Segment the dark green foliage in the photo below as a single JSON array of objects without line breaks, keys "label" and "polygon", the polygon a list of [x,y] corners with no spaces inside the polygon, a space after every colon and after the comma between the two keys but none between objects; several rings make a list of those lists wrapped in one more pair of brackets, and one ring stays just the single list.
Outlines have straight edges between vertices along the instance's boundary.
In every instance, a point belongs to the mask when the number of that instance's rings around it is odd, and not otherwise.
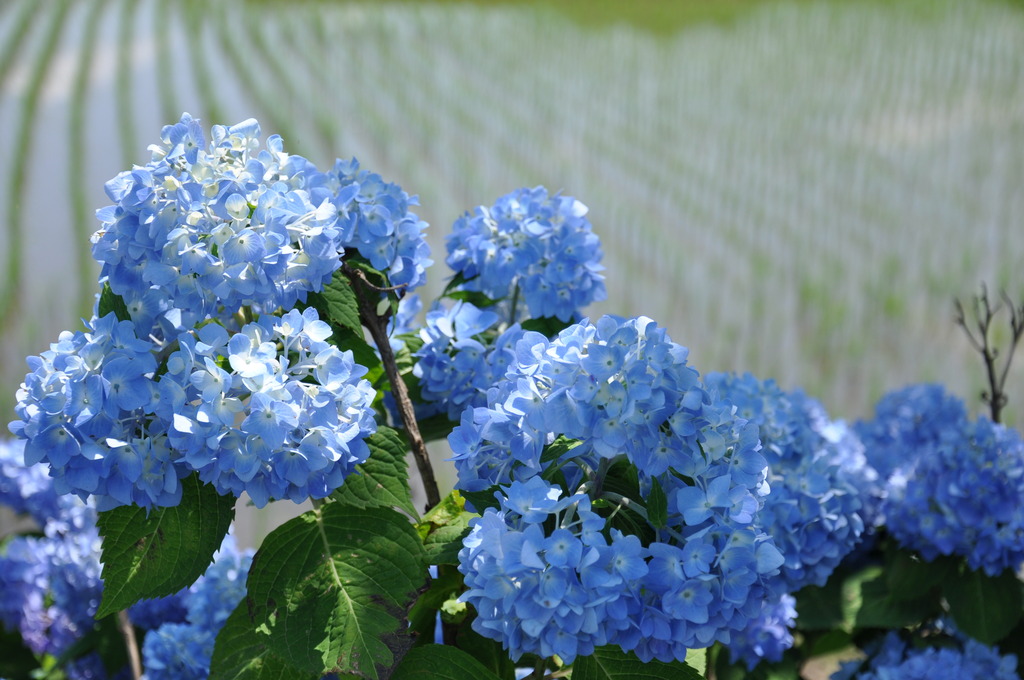
[{"label": "dark green foliage", "polygon": [[234,517],[234,496],[220,496],[212,486],[199,481],[197,472],[181,480],[183,492],[180,504],[174,507],[154,509],[148,512],[137,506],[123,506],[99,513],[97,524],[102,538],[102,554],[104,587],[102,600],[96,616],[100,618],[126,608],[141,599],[166,596],[192,584],[203,574],[223,540]]}]

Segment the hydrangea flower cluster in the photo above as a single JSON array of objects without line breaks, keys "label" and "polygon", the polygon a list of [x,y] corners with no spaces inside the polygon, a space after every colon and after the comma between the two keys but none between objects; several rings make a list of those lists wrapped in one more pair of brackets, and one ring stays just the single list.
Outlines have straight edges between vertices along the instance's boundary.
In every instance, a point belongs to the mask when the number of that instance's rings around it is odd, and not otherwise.
[{"label": "hydrangea flower cluster", "polygon": [[396,186],[361,168],[355,160],[337,162],[329,172],[321,172],[304,157],[284,153],[281,137],[273,135],[261,146],[259,124],[251,119],[230,127],[214,125],[208,149],[199,123],[186,112],[178,123],[163,128],[161,143],[151,146],[151,162],[115,176],[106,186],[107,195],[115,204],[97,211],[102,226],[93,237],[93,257],[102,264],[101,276],[124,301],[142,336],[192,328],[210,317],[227,323],[243,305],[264,312],[290,308],[310,291],[320,291],[339,267],[346,249],[353,249],[390,278],[390,284],[410,288],[423,284],[430,249],[421,233],[426,225],[407,209],[416,202]]},{"label": "hydrangea flower cluster", "polygon": [[93,238],[93,255],[103,265],[100,281],[125,303],[129,321],[97,313],[83,332],[66,332],[40,357],[31,357],[10,431],[27,440],[26,459],[49,464],[59,492],[101,497],[101,507],[132,503],[145,507],[177,505],[182,490],[179,480],[194,470],[224,493],[248,492],[259,506],[279,497],[299,501],[328,496],[369,453],[363,439],[374,431],[371,391],[350,353],[341,353],[324,341],[331,333],[311,308],[301,314],[292,307],[323,287],[352,251],[386,274],[389,284],[408,290],[424,282],[429,250],[422,232],[425,224],[407,210],[416,200],[353,161],[338,161],[329,172],[320,172],[306,159],[284,153],[280,137],[273,136],[261,147],[259,126],[253,119],[231,127],[214,126],[209,149],[197,122],[186,113],[177,124],[166,126],[148,164],[118,175],[106,185],[114,204],[97,212],[103,225]]},{"label": "hydrangea flower cluster", "polygon": [[[478,613],[473,627],[483,635],[503,641],[515,661],[525,652],[547,657],[557,655],[565,662],[594,653],[594,648],[615,641],[620,631],[634,637],[639,634],[629,620],[630,610],[637,607],[637,581],[649,571],[639,539],[616,532],[610,544],[601,533],[606,521],[591,510],[590,498],[585,493],[563,498],[560,489],[534,477],[525,482],[514,481],[504,493],[497,494],[501,504],[499,511],[490,507],[475,524],[460,553],[460,571],[464,572],[467,590],[462,599],[473,604]],[[701,588],[690,593],[692,603],[679,596],[677,604],[693,618],[707,618],[706,595]]]},{"label": "hydrangea flower cluster", "polygon": [[468,302],[458,301],[451,308],[437,307],[426,314],[426,325],[418,332],[423,344],[413,355],[418,359],[412,373],[418,378],[423,400],[445,411],[450,420],[458,422],[465,408],[486,406],[486,391],[500,379],[515,358],[514,345],[524,332],[517,323],[510,326],[495,337],[485,337],[485,333],[493,336],[499,323],[499,314],[489,309],[481,309]]},{"label": "hydrangea flower cluster", "polygon": [[780,575],[787,592],[795,592],[809,584],[822,586],[842,559],[854,549],[863,534],[862,503],[858,489],[847,477],[841,464],[841,450],[822,433],[828,420],[822,407],[801,392],[785,392],[772,380],[761,380],[751,375],[714,373],[706,376],[706,384],[724,400],[735,405],[739,416],[758,426],[762,452],[768,463],[768,479],[771,489],[759,518],[762,528],[772,536],[785,559]]},{"label": "hydrangea flower cluster", "polygon": [[331,331],[311,307],[301,313],[294,309],[282,316],[265,315],[232,334],[215,322],[179,335],[165,358],[155,352],[153,343],[137,338],[132,322],[118,321],[113,314],[94,320],[87,332],[66,333],[42,356],[30,358],[31,372],[18,394],[17,420],[10,426],[14,433],[27,439],[25,455],[28,464],[48,462],[58,492],[100,496],[105,506],[134,503],[143,507],[177,505],[181,494],[180,478],[195,470],[222,493],[248,493],[259,507],[274,498],[323,498],[340,486],[354,465],[367,459],[370,451],[363,440],[376,429],[372,408],[374,391],[362,377],[367,370],[354,362],[350,351],[342,352],[325,341]]},{"label": "hydrangea flower cluster", "polygon": [[[502,641],[515,659],[525,651],[560,655],[565,661],[597,644],[617,644],[644,659],[684,659],[687,649],[706,647],[744,627],[760,613],[761,601],[779,595],[772,584],[783,559],[770,537],[754,525],[765,488],[766,463],[759,451],[757,428],[734,416],[731,405],[715,401],[686,362],[687,349],[674,343],[651,319],[602,317],[595,325],[585,321],[569,327],[552,340],[529,331],[516,343],[515,361],[502,381],[488,393],[488,406],[467,410],[449,438],[459,473],[459,488],[477,492],[499,484],[499,509],[488,508],[464,543],[460,567],[471,587],[464,597],[477,608],[476,631]],[[576,581],[595,605],[614,604],[598,628],[563,614],[568,608],[578,613]],[[619,478],[609,476],[616,467],[632,470],[639,484],[633,497],[623,496]],[[551,582],[559,596],[545,601],[543,585],[528,605],[516,592]],[[625,533],[613,518],[621,513],[647,519]],[[529,540],[531,560],[523,560],[509,551]],[[663,499],[664,518],[652,521],[651,514]],[[540,480],[564,479],[564,489]],[[559,553],[565,546],[574,556],[568,561]],[[559,512],[559,521],[544,521]]]},{"label": "hydrangea flower cluster", "polygon": [[794,643],[793,631],[797,617],[795,597],[785,593],[775,601],[766,602],[759,617],[752,621],[745,629],[733,634],[729,645],[730,657],[734,663],[742,661],[750,671],[762,661],[774,663],[782,660],[784,652],[792,647]]},{"label": "hydrangea flower cluster", "polygon": [[885,507],[888,528],[892,536],[903,545],[920,553],[923,558],[930,561],[941,555],[958,555],[965,558],[969,567],[994,577],[1007,570],[1019,570],[1024,563],[1024,471],[1024,441],[1018,431],[982,418],[962,426],[955,438],[945,437],[940,445],[911,454],[917,462],[905,475],[891,480]]},{"label": "hydrangea flower cluster", "polygon": [[997,649],[962,636],[946,646],[931,646],[923,647],[910,645],[894,631],[890,631],[873,649],[869,649],[870,655],[866,662],[854,661],[844,663],[840,670],[833,674],[830,680],[952,680],[976,679],[993,680],[1020,680],[1017,671],[1017,658],[1014,654],[1001,655]]},{"label": "hydrangea flower cluster", "polygon": [[139,338],[131,321],[118,321],[113,312],[88,324],[85,332],[63,332],[49,350],[27,360],[31,370],[17,394],[16,414],[20,418],[9,425],[13,434],[24,439],[26,464],[49,463],[56,493],[102,497],[105,505],[136,503],[143,507],[176,505],[181,499],[180,478],[188,474],[183,464],[176,464],[166,440],[167,424],[154,416],[162,397],[155,376],[158,366],[153,342]]},{"label": "hydrangea flower cluster", "polygon": [[100,601],[102,590],[100,555],[100,538],[95,525],[95,509],[78,502],[75,518],[64,517],[60,525],[76,529],[64,533],[55,527],[45,526],[43,536],[17,536],[6,542],[0,561],[0,621],[7,630],[18,631],[27,648],[36,653],[59,656],[94,627],[94,616]]},{"label": "hydrangea flower cluster", "polygon": [[457,220],[446,240],[448,255],[446,261],[461,282],[460,289],[480,292],[494,300],[509,300],[511,321],[521,317],[521,305],[532,318],[554,317],[566,322],[578,319],[580,310],[593,302],[605,299],[607,295],[602,274],[600,242],[586,217],[587,207],[574,198],[558,194],[550,195],[544,187],[518,189],[500,198],[490,207],[481,206]]},{"label": "hydrangea flower cluster", "polygon": [[[54,491],[53,482],[44,466],[25,467],[24,459],[25,440],[0,440],[0,504],[10,508],[17,514],[30,516],[40,528],[48,523],[52,524],[65,517],[81,521],[80,513],[76,513],[70,510],[82,504],[76,499],[59,495]],[[62,532],[72,527],[59,527]]]},{"label": "hydrangea flower cluster", "polygon": [[919,552],[928,561],[943,555],[962,555],[970,567],[993,576],[1024,564],[1024,510],[1019,499],[1024,498],[1024,445],[1019,432],[984,419],[970,420],[962,400],[947,393],[941,385],[908,386],[884,396],[876,406],[875,419],[855,424],[869,460],[880,472],[884,485],[878,495],[888,532],[904,546]]},{"label": "hydrangea flower cluster", "polygon": [[853,426],[854,431],[863,444],[868,463],[878,474],[878,483],[874,495],[879,501],[884,499],[888,480],[894,476],[905,476],[907,466],[911,466],[918,455],[960,431],[969,421],[967,410],[961,399],[948,393],[941,384],[917,384],[907,386],[889,393],[882,397],[876,405],[874,419],[858,421]]},{"label": "hydrangea flower cluster", "polygon": [[354,362],[351,351],[341,351],[326,341],[332,332],[311,307],[300,313],[295,309],[280,317],[265,315],[231,335],[214,323],[179,338],[179,349],[170,355],[160,384],[161,400],[154,411],[161,421],[170,423],[166,439],[188,469],[198,471],[201,480],[211,483],[222,493],[248,493],[258,507],[277,497],[300,502],[308,498],[323,498],[342,485],[345,477],[371,454],[364,440],[376,429],[372,406],[375,391],[363,377],[367,369]]},{"label": "hydrangea flower cluster", "polygon": [[[95,524],[96,508],[75,497],[57,495],[43,467],[26,467],[22,459],[24,444],[19,441],[1,441],[0,446],[0,471],[3,475],[1,502],[17,512],[30,515],[38,525],[42,535],[17,535],[4,542],[0,558],[0,623],[9,631],[17,631],[27,648],[37,654],[59,657],[70,649],[95,626],[94,618],[102,593],[99,534]],[[107,677],[98,656],[91,654],[70,661],[64,671],[72,680]]]}]

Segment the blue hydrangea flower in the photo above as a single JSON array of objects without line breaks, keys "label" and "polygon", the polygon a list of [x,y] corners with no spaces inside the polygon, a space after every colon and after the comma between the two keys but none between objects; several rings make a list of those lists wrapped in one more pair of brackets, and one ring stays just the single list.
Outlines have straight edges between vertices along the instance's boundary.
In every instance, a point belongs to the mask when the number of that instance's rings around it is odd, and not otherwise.
[{"label": "blue hydrangea flower", "polygon": [[422,312],[423,302],[418,293],[413,293],[404,296],[400,299],[395,312],[389,320],[387,330],[392,351],[397,354],[406,345],[404,336],[415,333],[419,330],[418,316]]},{"label": "blue hydrangea flower", "polygon": [[[478,610],[477,631],[503,642],[515,659],[525,651],[563,657],[589,653],[590,645],[617,644],[644,659],[684,659],[687,650],[729,640],[731,631],[742,629],[759,613],[761,601],[779,594],[772,582],[784,560],[769,536],[755,525],[765,487],[766,462],[759,450],[757,428],[734,416],[731,405],[716,400],[686,363],[687,349],[676,344],[650,319],[605,318],[571,325],[552,340],[529,331],[516,343],[514,361],[503,378],[487,394],[487,406],[467,409],[449,439],[459,475],[458,488],[475,492],[498,485],[499,510],[488,509],[464,544],[460,566],[471,589],[465,597]],[[517,594],[536,579],[552,579],[556,589],[577,598],[577,580],[594,604],[612,603],[602,626],[583,628],[546,607],[542,597],[524,605]],[[642,538],[607,523],[618,512],[641,512],[656,487],[664,495],[666,521],[646,527]],[[628,499],[603,487],[605,474],[616,465],[631,466],[639,481],[639,498]],[[565,486],[550,486],[540,475],[556,471]],[[565,451],[559,456],[544,456],[558,438]],[[531,560],[517,563],[526,552],[517,541],[529,542]],[[617,593],[614,600],[601,589],[606,583]],[[534,545],[543,559],[533,561]]]},{"label": "blue hydrangea flower", "polygon": [[759,616],[744,629],[733,634],[729,646],[730,658],[734,663],[742,661],[750,671],[763,660],[773,664],[782,660],[784,652],[792,647],[794,643],[793,631],[797,614],[795,607],[796,602],[793,596],[785,594],[777,600],[765,603]]},{"label": "blue hydrangea flower", "polygon": [[187,612],[184,621],[167,622],[146,633],[142,648],[143,662],[148,680],[203,680],[208,676],[216,636],[231,613],[245,595],[245,583],[252,560],[252,551],[239,551],[230,534],[214,557],[214,561],[199,580],[180,595]]},{"label": "blue hydrangea flower", "polygon": [[118,322],[113,312],[100,319],[93,319],[84,332],[66,332],[40,356],[27,359],[31,370],[17,394],[16,419],[10,426],[12,433],[25,440],[25,461],[30,465],[48,462],[56,493],[110,498],[110,504],[175,505],[180,501],[180,480],[188,470],[174,461],[166,442],[166,426],[153,417],[161,396],[153,376],[158,368],[152,342],[139,339],[131,322]]},{"label": "blue hydrangea flower", "polygon": [[[60,656],[95,626],[94,616],[98,608],[102,592],[99,533],[95,526],[96,508],[70,496],[56,497],[49,479],[39,475],[40,467],[19,465],[17,461],[5,460],[3,466],[8,492],[4,500],[13,500],[11,507],[28,509],[38,521],[42,535],[18,535],[5,542],[0,553],[0,621],[7,630],[19,632],[27,647],[35,653]],[[0,449],[17,452],[21,445],[4,443]],[[50,517],[38,513],[43,509],[54,512]]]},{"label": "blue hydrangea flower", "polygon": [[422,232],[427,225],[407,209],[417,202],[400,188],[361,168],[355,160],[337,162],[329,172],[321,172],[305,158],[285,153],[281,137],[274,135],[261,144],[259,123],[251,119],[230,127],[214,125],[209,146],[197,121],[186,113],[177,124],[166,126],[148,164],[123,172],[106,184],[107,195],[114,203],[96,213],[102,225],[93,237],[93,257],[102,264],[101,277],[124,300],[141,336],[167,337],[212,318],[227,324],[242,306],[266,312],[290,308],[324,286],[339,267],[347,250],[357,252],[390,278],[391,284],[409,289],[423,284],[430,251]]},{"label": "blue hydrangea flower", "polygon": [[311,307],[300,313],[295,309],[282,316],[265,315],[230,335],[220,326],[210,325],[179,337],[178,349],[168,357],[167,370],[159,382],[161,399],[155,410],[161,422],[170,423],[165,436],[186,466],[223,493],[239,495],[246,490],[258,507],[273,499],[289,498],[298,503],[308,498],[324,498],[340,486],[354,467],[370,455],[365,439],[376,430],[372,407],[375,391],[363,377],[367,369],[354,362],[351,351],[340,351],[326,341],[331,331]]},{"label": "blue hydrangea flower", "polygon": [[184,623],[169,623],[147,633],[143,645],[142,652],[147,679],[156,680],[160,678],[179,680],[205,680],[209,674],[210,661],[212,657],[212,641],[207,631]]},{"label": "blue hydrangea flower", "polygon": [[888,531],[897,541],[931,561],[940,555],[957,555],[965,558],[969,567],[994,575],[1024,565],[1024,545],[1020,540],[1024,527],[1024,444],[1018,431],[984,419],[970,420],[963,402],[937,385],[915,385],[886,395],[877,405],[875,419],[855,424],[865,447],[865,453],[881,474],[882,487],[877,494]]},{"label": "blue hydrangea flower", "polygon": [[520,189],[498,199],[492,207],[482,206],[458,219],[446,239],[448,256],[446,262],[463,283],[458,288],[481,292],[493,300],[508,300],[508,304],[515,305],[508,317],[513,321],[525,313],[534,318],[554,317],[566,322],[578,319],[580,310],[593,302],[605,300],[606,292],[602,275],[600,242],[586,217],[587,208],[576,199],[559,194],[549,195],[546,188]]},{"label": "blue hydrangea flower", "polygon": [[771,489],[759,518],[762,528],[772,536],[785,559],[780,575],[787,592],[795,592],[809,584],[821,586],[846,555],[854,549],[863,534],[862,501],[858,488],[848,476],[849,470],[841,465],[840,450],[825,435],[824,430],[829,421],[822,407],[801,392],[785,392],[772,380],[760,380],[751,375],[713,373],[706,377],[707,387],[718,391],[720,397],[736,406],[738,415],[758,427],[763,454],[768,462],[768,482]]},{"label": "blue hydrangea flower", "polygon": [[26,466],[24,460],[25,440],[0,440],[0,503],[12,509],[15,513],[29,515],[41,527],[52,521],[65,515],[64,509],[69,508],[78,502],[74,499],[65,497],[56,493],[46,467],[41,465]]},{"label": "blue hydrangea flower", "polygon": [[943,638],[944,645],[940,646],[933,640],[929,646],[910,645],[895,631],[890,631],[885,637],[866,650],[869,656],[866,661],[845,662],[839,670],[831,676],[831,680],[983,680],[1020,680],[1017,671],[1018,658],[1012,654],[1001,655],[997,649],[958,635],[956,639]]},{"label": "blue hydrangea flower", "polygon": [[[23,383],[11,432],[27,440],[24,451],[27,463],[49,463],[57,492],[100,497],[102,507],[132,503],[144,507],[176,505],[180,500],[180,479],[195,470],[222,493],[240,494],[246,490],[259,507],[274,499],[324,498],[341,485],[346,475],[370,454],[364,439],[376,430],[372,407],[374,392],[349,350],[342,352],[325,341],[332,333],[313,308],[277,316],[264,315],[233,334],[215,322],[179,334],[174,343],[158,351],[153,343],[138,339],[131,321],[118,322],[113,314],[93,321],[87,332],[64,333],[51,350],[29,360],[32,370]],[[100,385],[96,395],[82,401],[69,398],[77,389],[92,382]]]},{"label": "blue hydrangea flower", "polygon": [[189,591],[185,588],[174,594],[158,598],[140,600],[129,607],[128,613],[131,621],[136,627],[146,630],[154,629],[168,623],[184,623],[187,618],[187,599]]},{"label": "blue hydrangea flower", "polygon": [[502,376],[514,359],[514,345],[523,333],[519,325],[515,323],[494,337],[499,321],[498,314],[492,310],[479,308],[468,302],[456,302],[451,308],[437,307],[427,313],[425,326],[418,332],[423,344],[414,354],[418,360],[412,371],[419,380],[422,400],[436,404],[446,412],[450,420],[458,422],[465,408],[485,406],[487,390]]},{"label": "blue hydrangea flower", "polygon": [[[501,510],[488,509],[481,518],[472,520],[473,529],[460,552],[460,569],[464,574],[467,590],[461,598],[473,605],[478,614],[473,623],[474,630],[485,636],[502,641],[515,661],[524,653],[534,653],[545,657],[557,655],[568,664],[578,655],[591,655],[595,647],[609,643],[616,627],[624,622],[625,600],[636,597],[634,580],[647,571],[638,541],[620,546],[618,561],[612,562],[612,550],[599,531],[605,521],[591,511],[589,498],[584,495],[562,498],[560,490],[535,477],[526,482],[514,482],[501,498]],[[548,536],[542,525],[551,518],[557,528]]]},{"label": "blue hydrangea flower", "polygon": [[884,500],[887,481],[894,476],[903,476],[917,455],[956,433],[969,419],[966,407],[961,399],[948,393],[941,384],[918,384],[904,387],[884,395],[875,406],[874,418],[855,422],[852,429],[863,444],[868,463],[878,474],[877,486],[873,487],[873,495],[879,501]]},{"label": "blue hydrangea flower", "polygon": [[994,576],[1008,570],[1018,570],[1024,563],[1024,504],[1024,441],[1018,431],[982,418],[962,426],[955,437],[944,437],[942,442],[915,455],[915,464],[907,469],[905,475],[895,476],[890,482],[884,508],[890,533],[901,544],[918,552],[928,561],[942,555],[958,555],[965,558],[969,567]]},{"label": "blue hydrangea flower", "polygon": [[375,268],[387,274],[392,286],[402,286],[407,292],[422,285],[426,279],[426,268],[431,265],[430,250],[423,233],[428,225],[408,210],[419,203],[417,197],[406,194],[398,185],[385,182],[380,175],[361,169],[355,158],[347,161],[338,160],[326,176],[332,202],[338,207],[338,218],[342,246],[347,249],[355,249]]}]

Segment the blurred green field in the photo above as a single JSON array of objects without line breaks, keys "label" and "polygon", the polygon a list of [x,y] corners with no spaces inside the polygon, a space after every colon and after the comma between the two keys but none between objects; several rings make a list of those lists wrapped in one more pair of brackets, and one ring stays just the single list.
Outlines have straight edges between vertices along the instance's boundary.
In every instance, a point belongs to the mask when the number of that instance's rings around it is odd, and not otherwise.
[{"label": "blurred green field", "polygon": [[[836,418],[866,416],[881,393],[914,381],[941,381],[979,407],[982,367],[953,323],[952,297],[969,297],[982,282],[1024,294],[1021,265],[1024,248],[1024,9],[1011,2],[811,2],[734,0],[717,2],[391,2],[387,3],[129,0],[6,0],[0,6],[0,334],[0,411],[10,417],[25,361],[88,313],[95,288],[88,243],[105,181],[145,156],[161,127],[188,111],[208,125],[258,117],[266,133],[281,133],[287,149],[320,163],[351,156],[420,197],[437,261],[427,296],[444,286],[443,237],[458,214],[520,186],[543,184],[581,198],[605,244],[609,299],[593,313],[646,314],[668,327],[699,370],[748,370],[819,397]],[[1009,421],[1024,422],[1023,360],[1011,375]]]}]

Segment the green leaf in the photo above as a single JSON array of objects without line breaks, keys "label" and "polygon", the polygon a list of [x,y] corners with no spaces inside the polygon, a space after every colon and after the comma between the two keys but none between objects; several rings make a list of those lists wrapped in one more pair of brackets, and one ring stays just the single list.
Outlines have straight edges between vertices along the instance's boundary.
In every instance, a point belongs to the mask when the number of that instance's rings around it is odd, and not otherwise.
[{"label": "green leaf", "polygon": [[0,648],[3,652],[0,656],[0,677],[7,678],[14,680],[29,679],[32,675],[32,671],[39,668],[39,664],[32,652],[25,646],[21,634],[16,632],[9,632],[0,625]]},{"label": "green leaf", "polygon": [[[593,503],[593,510],[605,518],[614,513],[609,522],[609,526],[619,530],[626,534],[633,534],[638,536],[643,544],[647,545],[654,540],[654,532],[648,520],[630,505],[619,508],[617,502],[601,498]],[[637,505],[642,505],[638,474],[635,467],[626,461],[621,461],[612,465],[605,477],[603,485],[604,490],[618,494],[631,501],[637,501]]]},{"label": "green leaf", "polygon": [[274,654],[301,671],[319,673],[349,673],[372,679],[385,677],[413,642],[404,620],[426,579],[426,565],[419,536],[405,517],[390,508],[358,508],[332,501],[292,519],[268,535],[255,556],[247,582],[247,601],[256,627],[268,633],[269,647]]},{"label": "green leaf", "polygon": [[458,554],[463,546],[463,539],[471,532],[468,524],[469,518],[474,515],[465,514],[458,525],[450,525],[439,527],[431,532],[429,536],[424,540],[424,547],[428,563],[433,565],[446,564],[459,564]]},{"label": "green leaf", "polygon": [[396,355],[396,362],[401,371],[411,370],[417,359],[413,355],[422,348],[425,342],[418,331],[411,331],[393,336],[393,339],[401,343],[401,349]]},{"label": "green leaf", "polygon": [[888,585],[886,570],[880,566],[872,566],[852,574],[838,569],[823,587],[807,586],[797,593],[797,628],[804,631],[827,630],[839,630],[850,632],[855,628],[896,628],[916,623],[936,612],[939,603],[937,598],[930,593],[912,598],[894,596]]},{"label": "green leaf", "polygon": [[331,340],[334,345],[342,351],[347,350],[351,351],[355,362],[367,368],[369,373],[364,377],[373,384],[383,373],[383,368],[379,357],[376,351],[366,340],[363,334],[342,326],[332,325],[332,335]]},{"label": "green leaf", "polygon": [[495,306],[499,301],[491,298],[479,291],[460,290],[448,292],[445,296],[453,300],[463,301],[473,305],[481,309],[489,308]]},{"label": "green leaf", "polygon": [[477,276],[467,279],[463,273],[459,272],[454,274],[445,287],[440,297],[451,297],[451,293],[455,291],[460,286],[467,282],[479,278]]},{"label": "green leaf", "polygon": [[949,606],[949,612],[957,626],[963,633],[986,644],[994,644],[1009,634],[1022,618],[1022,586],[1013,570],[1006,570],[999,576],[991,577],[980,571],[972,571],[965,568],[960,574],[952,574],[943,584],[943,593]]},{"label": "green leaf", "polygon": [[144,598],[155,598],[172,594],[192,584],[205,571],[223,540],[234,517],[235,497],[222,496],[210,485],[200,482],[195,472],[181,480],[183,489],[181,502],[177,506],[153,509],[149,512],[137,506],[123,506],[99,513],[97,523],[102,540],[101,556],[104,587],[97,619],[125,608]]},{"label": "green leaf", "polygon": [[828,630],[840,628],[849,628],[844,615],[843,583],[848,574],[844,571],[837,569],[823,586],[805,586],[795,594],[797,615],[796,624],[797,629],[807,631]]},{"label": "green leaf", "polygon": [[718,680],[793,680],[801,677],[797,661],[789,656],[784,656],[782,660],[776,663],[761,662],[749,671],[744,662],[732,663],[730,651],[726,648],[716,646],[715,673],[714,677]]},{"label": "green leaf", "polygon": [[458,564],[458,553],[462,546],[462,540],[470,532],[469,521],[477,514],[466,511],[463,496],[455,489],[435,507],[429,511],[417,525],[417,530],[423,541],[428,563],[436,565],[443,564]]},{"label": "green leaf", "polygon": [[472,506],[475,512],[482,515],[487,508],[498,508],[501,504],[494,495],[501,490],[500,485],[494,485],[482,491],[472,491],[460,490],[460,493],[468,506]]},{"label": "green leaf", "polygon": [[345,264],[352,270],[357,270],[365,274],[367,280],[373,285],[380,287],[386,287],[390,285],[385,274],[372,266],[368,260],[358,255],[349,253],[345,258]]},{"label": "green leaf", "polygon": [[832,654],[850,648],[853,644],[853,640],[850,633],[842,630],[832,630],[813,638],[811,637],[806,638],[808,647],[810,648],[808,655],[812,657]]},{"label": "green leaf", "polygon": [[392,680],[499,680],[499,677],[491,672],[473,656],[466,652],[452,646],[431,644],[415,648],[408,653],[396,669]]},{"label": "green leaf", "polygon": [[410,628],[417,636],[417,644],[433,643],[436,615],[446,601],[458,597],[464,589],[463,576],[454,567],[442,566],[438,568],[438,577],[431,579],[430,586],[419,598],[411,610],[409,616]]},{"label": "green leaf", "polygon": [[457,424],[448,419],[447,414],[438,414],[418,421],[421,436],[425,442],[428,442],[447,438]]},{"label": "green leaf", "polygon": [[569,326],[573,322],[566,322],[554,317],[543,317],[539,318],[533,318],[526,320],[521,323],[522,330],[539,332],[549,338],[552,338]]},{"label": "green leaf", "polygon": [[98,316],[101,318],[114,311],[119,321],[130,321],[131,318],[126,305],[121,297],[113,292],[108,283],[104,283],[101,293],[98,308]]},{"label": "green leaf", "polygon": [[1001,653],[1006,654],[1012,654],[1016,655],[1018,659],[1024,658],[1024,618],[1022,618],[1010,633],[1000,640],[999,647]]},{"label": "green leaf", "polygon": [[548,463],[556,462],[570,451],[581,444],[581,440],[569,438],[563,435],[559,435],[552,443],[545,446],[542,452],[541,461],[542,467],[548,467]]},{"label": "green leaf", "polygon": [[859,596],[861,603],[854,616],[854,624],[860,628],[886,628],[893,629],[911,625],[938,613],[940,606],[937,596],[926,594],[912,599],[894,596],[889,589],[883,574],[850,586],[859,588]]},{"label": "green leaf", "polygon": [[351,330],[361,336],[362,330],[357,298],[348,277],[339,269],[334,274],[330,282],[318,293],[308,293],[307,298],[307,304],[315,308],[319,314],[321,319],[328,322],[333,326],[337,326]]},{"label": "green leaf", "polygon": [[712,676],[717,680],[746,680],[748,672],[744,664],[740,663],[732,663],[729,649],[719,643],[712,647],[714,675]]},{"label": "green leaf", "polygon": [[642,662],[632,653],[628,654],[613,646],[598,647],[591,656],[578,658],[573,665],[572,680],[701,680],[702,676],[695,669],[683,662],[666,663],[655,660],[648,662]]},{"label": "green leaf", "polygon": [[797,629],[806,631],[840,629],[848,632],[857,626],[872,626],[879,620],[888,616],[902,619],[913,615],[921,603],[916,600],[901,604],[890,596],[885,583],[884,569],[880,566],[872,566],[853,573],[843,570],[836,570],[823,587],[806,586],[796,594]]},{"label": "green leaf", "polygon": [[528,666],[532,665],[531,659],[536,658],[531,655],[525,655],[517,662],[513,662],[501,643],[491,638],[485,638],[472,629],[473,617],[467,617],[456,629],[454,637],[455,647],[470,654],[488,669],[492,673],[503,680],[514,680],[517,666],[521,665]]},{"label": "green leaf", "polygon": [[211,660],[209,680],[317,680],[321,674],[308,672],[304,673],[290,666],[279,657],[272,653],[268,644],[268,637],[258,631],[249,616],[247,603],[243,600],[232,613],[217,636]]},{"label": "green leaf", "polygon": [[545,446],[541,456],[542,478],[553,485],[565,488],[566,482],[561,463],[562,458],[570,458],[569,453],[580,444],[580,440],[570,438],[560,435],[552,443]]},{"label": "green leaf", "polygon": [[411,495],[406,458],[408,446],[399,433],[389,427],[382,426],[366,440],[372,454],[365,462],[356,466],[357,474],[349,475],[342,486],[331,495],[332,500],[358,508],[381,507],[398,507],[412,517],[418,517]]},{"label": "green leaf", "polygon": [[[46,658],[57,668],[63,668],[73,661],[88,655],[97,655],[108,674],[114,675],[128,664],[128,656],[118,617],[106,617],[95,622],[93,627],[85,631],[81,635],[62,650],[58,656]],[[6,653],[7,647],[0,647]]]},{"label": "green leaf", "polygon": [[709,650],[705,648],[700,649],[691,649],[687,651],[686,660],[687,665],[691,667],[703,678],[706,674]]},{"label": "green leaf", "polygon": [[313,306],[321,319],[330,325],[332,332],[331,342],[339,349],[352,351],[355,362],[367,368],[369,372],[366,378],[372,382],[383,373],[379,357],[371,345],[366,341],[360,321],[357,300],[349,279],[340,270],[335,272],[331,281],[320,293],[308,293],[305,305],[297,305],[301,309]]},{"label": "green leaf", "polygon": [[657,478],[652,478],[652,486],[647,498],[647,513],[649,523],[655,528],[661,528],[667,524],[668,508],[667,498]]},{"label": "green leaf", "polygon": [[926,562],[913,552],[903,549],[894,549],[887,557],[885,574],[887,586],[892,598],[896,600],[911,600],[926,596],[931,589],[936,587],[943,581],[954,562],[945,557],[933,562]]}]

